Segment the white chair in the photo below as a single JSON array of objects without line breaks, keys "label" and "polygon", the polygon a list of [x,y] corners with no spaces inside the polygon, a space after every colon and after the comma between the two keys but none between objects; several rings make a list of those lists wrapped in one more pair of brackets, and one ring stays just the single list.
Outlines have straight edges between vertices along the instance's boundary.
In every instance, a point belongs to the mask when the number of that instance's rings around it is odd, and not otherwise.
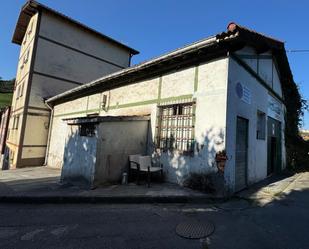
[{"label": "white chair", "polygon": [[146,172],[147,172],[147,179],[148,187],[150,187],[151,174],[156,172],[160,173],[161,179],[162,181],[163,179],[163,169],[162,164],[159,166],[153,166],[151,157],[149,156],[140,156],[139,159],[139,164],[140,166],[139,171]]},{"label": "white chair", "polygon": [[148,187],[150,187],[151,174],[154,173],[159,172],[161,177],[161,180],[163,180],[163,168],[161,163],[160,167],[156,166],[153,166],[152,161],[150,156],[141,156],[140,154],[136,154],[134,155],[130,155],[129,158],[129,176],[131,177],[133,170],[136,170],[137,171],[137,175],[136,180],[137,180],[137,184],[139,184],[139,180],[140,174],[141,172],[145,172],[147,173],[147,177]]}]

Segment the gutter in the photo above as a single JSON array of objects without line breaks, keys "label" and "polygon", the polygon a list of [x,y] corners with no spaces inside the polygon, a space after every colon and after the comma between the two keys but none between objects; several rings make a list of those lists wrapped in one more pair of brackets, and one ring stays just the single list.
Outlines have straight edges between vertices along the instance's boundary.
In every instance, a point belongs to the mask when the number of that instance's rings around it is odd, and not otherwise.
[{"label": "gutter", "polygon": [[47,145],[45,154],[45,158],[43,166],[47,166],[48,160],[48,156],[49,152],[50,142],[52,127],[53,118],[54,110],[45,100],[45,105],[51,110],[51,114],[49,124],[49,128],[47,140]]}]

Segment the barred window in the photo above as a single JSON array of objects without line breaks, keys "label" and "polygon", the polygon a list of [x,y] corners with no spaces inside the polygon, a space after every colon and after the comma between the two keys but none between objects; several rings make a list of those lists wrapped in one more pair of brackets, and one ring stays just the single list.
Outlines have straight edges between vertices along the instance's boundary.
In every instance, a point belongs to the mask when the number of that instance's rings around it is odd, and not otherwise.
[{"label": "barred window", "polygon": [[190,103],[176,104],[164,106],[160,106],[158,111],[157,140],[157,147],[163,150],[163,151],[176,149],[183,152],[193,152],[194,146],[194,115],[193,108],[196,103]]}]

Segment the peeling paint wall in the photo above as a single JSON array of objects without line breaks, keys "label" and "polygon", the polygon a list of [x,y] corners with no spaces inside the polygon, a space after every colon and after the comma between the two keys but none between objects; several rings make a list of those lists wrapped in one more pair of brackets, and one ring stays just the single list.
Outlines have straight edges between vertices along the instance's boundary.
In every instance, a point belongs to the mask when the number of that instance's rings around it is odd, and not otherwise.
[{"label": "peeling paint wall", "polygon": [[95,185],[110,183],[119,183],[123,172],[128,172],[128,156],[131,155],[138,154],[145,155],[147,147],[147,137],[149,121],[135,121],[102,122],[98,126],[98,136],[97,157],[97,161],[95,173]]},{"label": "peeling paint wall", "polygon": [[[196,112],[195,135],[196,146],[194,156],[188,156],[177,152],[171,153],[161,153],[160,157],[163,164],[167,181],[181,183],[186,175],[192,172],[216,172],[217,169],[214,160],[216,152],[225,148],[225,134],[227,87],[228,59],[224,57],[195,66],[189,68],[181,69],[153,78],[148,79],[104,92],[81,98],[54,106],[54,117],[53,121],[48,160],[48,166],[60,167],[64,149],[63,135],[64,121],[61,119],[75,117],[84,117],[88,114],[92,114],[97,113],[101,116],[138,115],[151,115],[150,128],[151,140],[149,143],[150,148],[149,153],[155,153],[154,143],[157,109],[158,104],[162,105],[174,103],[180,103],[192,101],[196,101]],[[107,104],[105,108],[101,108],[103,94],[107,95]],[[114,153],[118,153],[116,149]]]},{"label": "peeling paint wall", "polygon": [[94,178],[96,159],[97,143],[98,139],[97,132],[95,132],[95,136],[92,137],[82,136],[79,135],[79,126],[75,125],[67,125],[66,129],[65,143],[66,143],[63,160],[63,165],[61,175],[61,182],[77,182],[82,183],[88,186],[92,187]]}]

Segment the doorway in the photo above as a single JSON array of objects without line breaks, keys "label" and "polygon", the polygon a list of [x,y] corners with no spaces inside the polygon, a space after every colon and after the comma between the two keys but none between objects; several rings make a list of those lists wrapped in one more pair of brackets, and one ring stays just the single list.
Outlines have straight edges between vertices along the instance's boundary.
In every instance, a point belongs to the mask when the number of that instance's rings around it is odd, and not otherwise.
[{"label": "doorway", "polygon": [[235,164],[235,191],[238,191],[244,189],[247,185],[247,172],[248,150],[248,126],[249,122],[246,118],[237,117],[236,138]]},{"label": "doorway", "polygon": [[267,154],[268,159],[267,166],[267,174],[268,176],[281,171],[281,154],[282,156],[281,147],[282,149],[281,142],[281,122],[278,121],[270,117],[268,117],[267,125],[268,129],[267,148]]}]

